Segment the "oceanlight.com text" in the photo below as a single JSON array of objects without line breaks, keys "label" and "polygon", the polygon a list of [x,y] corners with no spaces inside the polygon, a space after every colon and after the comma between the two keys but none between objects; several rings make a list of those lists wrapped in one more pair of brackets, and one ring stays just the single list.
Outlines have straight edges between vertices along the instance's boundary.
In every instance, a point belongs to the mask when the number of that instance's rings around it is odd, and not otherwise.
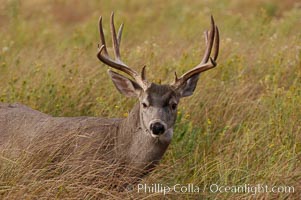
[{"label": "oceanlight.com text", "polygon": [[211,184],[209,188],[210,192],[213,193],[248,193],[254,195],[258,194],[259,193],[293,193],[295,192],[295,188],[292,186],[269,186],[265,184],[257,184],[255,185],[247,184],[235,186],[236,185],[228,186],[221,185],[215,184]]}]

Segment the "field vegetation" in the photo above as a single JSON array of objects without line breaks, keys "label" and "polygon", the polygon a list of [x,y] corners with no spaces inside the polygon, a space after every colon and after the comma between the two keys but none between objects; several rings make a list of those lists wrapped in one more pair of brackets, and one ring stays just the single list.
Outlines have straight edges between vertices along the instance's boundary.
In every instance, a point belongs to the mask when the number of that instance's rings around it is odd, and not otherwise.
[{"label": "field vegetation", "polygon": [[[193,96],[183,99],[180,103],[173,141],[159,166],[140,183],[171,185],[192,183],[205,190],[197,194],[180,193],[170,193],[164,196],[160,193],[138,193],[136,189],[132,191],[120,192],[101,187],[99,182],[105,182],[106,177],[100,177],[98,170],[110,172],[109,168],[94,164],[89,170],[81,168],[72,171],[64,170],[64,161],[50,166],[49,161],[59,148],[64,148],[64,141],[54,141],[48,140],[35,144],[34,148],[22,151],[16,156],[16,149],[0,147],[0,199],[192,199],[297,199],[301,197],[301,15],[301,4],[293,0],[256,0],[244,1],[192,0],[188,1],[174,0],[159,1],[133,0],[70,1],[64,0],[1,0],[0,7],[0,102],[18,102],[53,116],[79,116],[126,117],[136,100],[123,97],[114,87],[106,72],[108,68],[96,58],[98,39],[97,21],[101,14],[103,18],[105,34],[109,38],[109,20],[111,11],[115,11],[116,24],[125,23],[121,52],[124,60],[131,66],[140,71],[143,65],[147,65],[147,78],[156,83],[172,83],[174,71],[181,74],[200,62],[204,49],[203,30],[210,28],[210,15],[213,15],[220,30],[221,44],[218,67],[201,75],[196,91]],[[215,193],[208,190],[211,184],[231,186],[264,184],[270,186],[294,186],[294,192],[264,193]],[[90,181],[92,177],[99,181]]]}]

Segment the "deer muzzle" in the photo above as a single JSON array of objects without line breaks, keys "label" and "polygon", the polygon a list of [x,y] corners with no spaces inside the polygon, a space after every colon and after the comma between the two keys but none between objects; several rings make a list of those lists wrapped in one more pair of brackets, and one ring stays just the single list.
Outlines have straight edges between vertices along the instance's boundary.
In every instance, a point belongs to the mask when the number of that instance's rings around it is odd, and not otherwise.
[{"label": "deer muzzle", "polygon": [[164,134],[167,128],[167,126],[163,121],[159,120],[154,120],[150,123],[150,127],[149,125],[152,134],[155,136],[159,136],[163,134]]}]

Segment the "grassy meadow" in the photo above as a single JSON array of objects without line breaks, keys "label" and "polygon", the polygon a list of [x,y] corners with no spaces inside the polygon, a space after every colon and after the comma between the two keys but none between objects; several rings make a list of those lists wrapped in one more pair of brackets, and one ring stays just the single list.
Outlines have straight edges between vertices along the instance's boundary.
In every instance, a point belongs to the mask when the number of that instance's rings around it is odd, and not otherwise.
[{"label": "grassy meadow", "polygon": [[[23,153],[17,158],[12,151],[0,147],[0,199],[179,199],[300,199],[301,193],[301,4],[293,0],[284,1],[278,0],[227,1],[209,0],[204,1],[192,0],[186,2],[181,0],[154,1],[138,0],[93,0],[89,1],[71,0],[1,0],[0,7],[0,102],[18,102],[53,116],[82,116],[125,117],[137,100],[124,97],[114,87],[106,72],[108,67],[98,61],[96,55],[99,38],[97,26],[98,19],[101,14],[106,37],[110,47],[109,19],[111,11],[115,11],[115,24],[125,23],[121,47],[121,55],[127,64],[140,71],[143,65],[147,65],[147,79],[157,83],[169,83],[173,81],[175,71],[180,75],[200,62],[204,49],[203,31],[210,27],[210,14],[213,15],[220,31],[220,51],[217,67],[201,75],[194,95],[181,100],[173,140],[160,165],[141,182],[149,185],[154,184],[172,185],[193,183],[203,189],[199,194],[179,193],[170,193],[164,196],[160,193],[138,193],[136,189],[130,192],[120,192],[97,187],[97,184],[86,184],[85,177],[94,174],[75,171],[63,171],[49,175],[44,167],[48,161],[47,156],[41,156],[42,149]],[[284,193],[261,192],[255,195],[251,193],[211,192],[209,188],[212,184],[231,186],[264,184],[270,186],[294,186],[294,193]]]}]

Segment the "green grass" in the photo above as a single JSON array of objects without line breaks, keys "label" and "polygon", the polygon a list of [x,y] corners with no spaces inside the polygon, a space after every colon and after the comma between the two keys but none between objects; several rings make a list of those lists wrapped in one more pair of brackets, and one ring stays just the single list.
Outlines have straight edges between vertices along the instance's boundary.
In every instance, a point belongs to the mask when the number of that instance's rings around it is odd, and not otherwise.
[{"label": "green grass", "polygon": [[[105,33],[107,37],[110,12],[115,10],[115,18],[117,25],[124,21],[125,27],[121,49],[123,58],[129,65],[138,70],[147,64],[147,78],[155,82],[168,83],[172,81],[174,70],[180,75],[199,62],[204,48],[203,31],[209,27],[210,13],[214,16],[221,32],[221,45],[218,67],[201,75],[196,91],[192,97],[183,99],[179,107],[179,114],[172,143],[159,167],[142,182],[168,185],[193,183],[207,189],[199,194],[201,199],[296,199],[301,196],[301,34],[301,11],[300,4],[290,1],[275,0],[271,1],[258,0],[252,1],[202,1],[192,0],[186,3],[180,0],[151,2],[139,0],[117,1],[68,1],[6,0],[0,6],[0,102],[19,102],[46,113],[56,116],[83,116],[124,117],[136,101],[125,98],[117,92],[106,72],[108,68],[99,62],[96,57],[98,39],[97,24],[99,15],[103,16]],[[26,198],[44,197],[59,198],[75,197],[74,191],[81,186],[69,187],[67,180],[56,177],[42,180],[45,186],[41,189],[41,176],[35,171],[35,165],[28,165],[28,154],[15,159],[4,149],[0,149],[0,198],[12,199],[20,197],[26,193]],[[295,193],[261,193],[254,196],[246,193],[213,193],[209,191],[208,186],[215,183],[222,185],[265,184],[272,186],[295,186]],[[107,198],[153,198],[151,194],[132,193],[128,194],[105,191],[86,185],[85,190],[88,196],[77,194],[77,198],[93,198],[100,193],[107,194]],[[169,194],[166,198],[189,199],[198,197],[191,194]],[[156,198],[161,198],[161,194],[155,194]]]}]

